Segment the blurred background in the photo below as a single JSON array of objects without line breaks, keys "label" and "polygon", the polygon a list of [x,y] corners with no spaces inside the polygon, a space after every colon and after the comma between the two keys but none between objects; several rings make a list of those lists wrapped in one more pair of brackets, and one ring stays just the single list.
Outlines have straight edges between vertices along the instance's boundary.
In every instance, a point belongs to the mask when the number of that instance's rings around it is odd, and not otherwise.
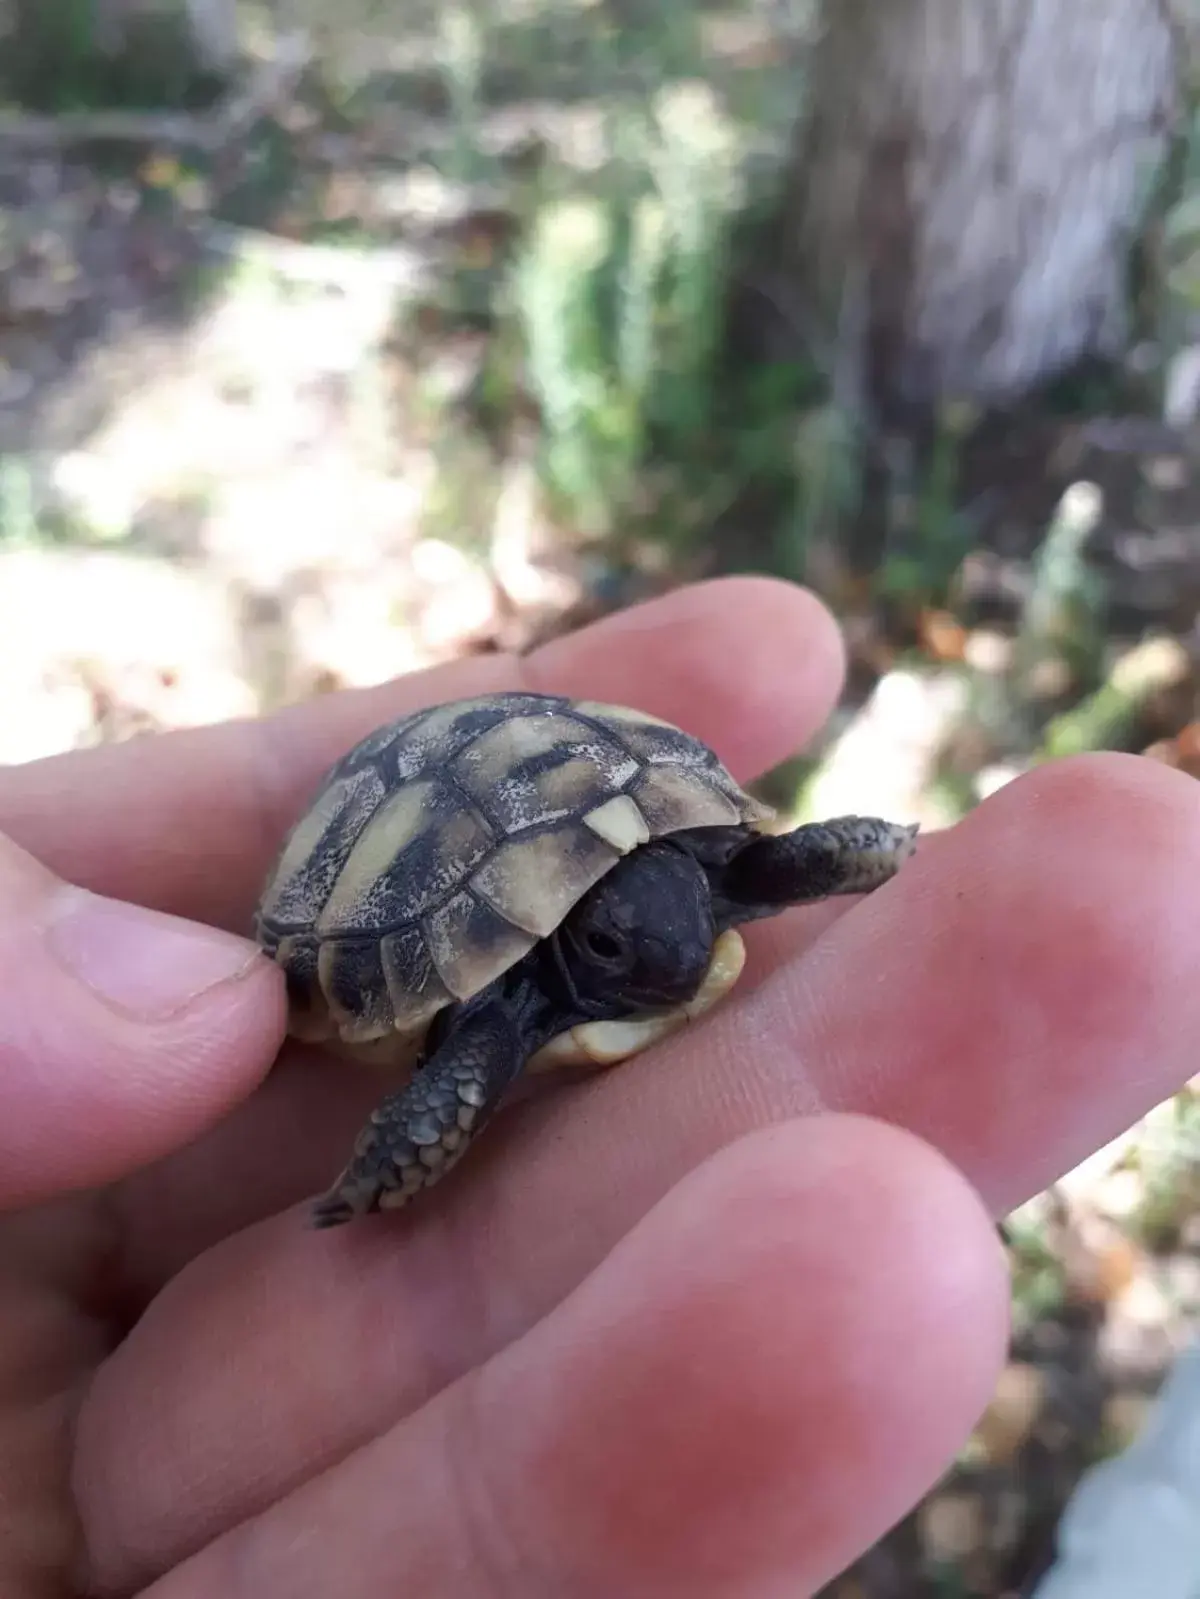
[{"label": "blurred background", "polygon": [[[523,647],[650,594],[717,572],[768,572],[811,585],[840,617],[852,658],[845,699],[818,742],[762,781],[765,795],[798,817],[861,809],[943,827],[1030,765],[1083,749],[1135,750],[1200,776],[1200,148],[1196,90],[1197,0],[888,0],[511,0],[450,6],[417,0],[0,0],[0,762],[243,714],[475,652]],[[1127,1444],[1200,1310],[1200,1101],[1191,1087],[1010,1220],[1015,1338],[994,1402],[955,1468],[914,1514],[827,1592],[830,1599],[999,1599],[1031,1594],[1052,1558],[1059,1514],[1085,1467]]]}]

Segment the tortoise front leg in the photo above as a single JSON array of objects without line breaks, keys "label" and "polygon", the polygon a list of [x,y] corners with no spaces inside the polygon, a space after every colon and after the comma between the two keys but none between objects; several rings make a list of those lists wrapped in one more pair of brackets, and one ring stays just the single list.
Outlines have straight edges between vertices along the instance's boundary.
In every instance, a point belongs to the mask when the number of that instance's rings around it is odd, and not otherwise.
[{"label": "tortoise front leg", "polygon": [[914,850],[917,826],[896,824],[873,817],[848,816],[802,826],[785,835],[761,835],[734,856],[713,885],[718,924],[722,928],[775,914],[786,907],[839,895],[868,892],[890,880]]},{"label": "tortoise front leg", "polygon": [[387,1097],[372,1114],[357,1140],[351,1160],[328,1194],[314,1204],[311,1220],[316,1228],[330,1228],[377,1210],[401,1208],[422,1190],[433,1185],[454,1166],[497,1109],[503,1094],[524,1067],[530,1049],[516,1008],[498,996],[483,1003],[457,1022],[448,1036],[404,1088]]}]

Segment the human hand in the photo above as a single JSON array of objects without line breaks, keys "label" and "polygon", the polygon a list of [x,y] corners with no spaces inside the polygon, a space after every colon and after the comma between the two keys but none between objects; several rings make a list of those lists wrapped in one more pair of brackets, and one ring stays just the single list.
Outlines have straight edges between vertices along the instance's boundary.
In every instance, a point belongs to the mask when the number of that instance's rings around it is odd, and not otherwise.
[{"label": "human hand", "polygon": [[[140,1594],[166,1599],[373,1599],[393,1593],[575,1599],[792,1599],[815,1590],[887,1529],[939,1475],[987,1400],[1004,1350],[1008,1283],[989,1222],[1120,1130],[1189,1076],[1200,1007],[1190,890],[1200,859],[1196,790],[1180,775],[1132,757],[1092,757],[1038,769],[923,846],[894,881],[863,902],[827,902],[746,929],[750,958],[739,989],[700,1027],[610,1073],[502,1117],[456,1173],[409,1210],[322,1234],[308,1228],[306,1200],[326,1186],[379,1090],[368,1073],[291,1046],[270,1071],[284,1029],[281,976],[230,932],[243,930],[280,837],[331,760],[373,726],[416,705],[516,684],[635,703],[697,732],[743,780],[794,750],[825,720],[840,685],[841,649],[830,617],[805,593],[757,579],[687,589],[550,645],[522,664],[492,656],[303,706],[273,718],[72,754],[4,773],[0,787],[0,936],[6,977],[0,1011],[0,1541],[4,1599]],[[190,920],[181,924],[82,899],[63,882]]]}]

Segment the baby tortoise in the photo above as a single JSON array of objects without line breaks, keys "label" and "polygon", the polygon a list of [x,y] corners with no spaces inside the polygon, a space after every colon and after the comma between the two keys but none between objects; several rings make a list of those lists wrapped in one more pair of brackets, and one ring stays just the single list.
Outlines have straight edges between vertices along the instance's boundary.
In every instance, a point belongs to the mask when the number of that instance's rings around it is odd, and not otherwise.
[{"label": "baby tortoise", "polygon": [[256,916],[256,937],[286,973],[292,1035],[405,1071],[407,1081],[373,1112],[334,1188],[313,1208],[314,1225],[328,1228],[369,1212],[402,1206],[455,1165],[522,1073],[619,1062],[712,1007],[737,981],[745,955],[737,926],[825,896],[869,891],[890,879],[913,849],[916,828],[849,816],[772,835],[773,812],[742,790],[709,747],[676,727],[636,710],[552,695],[501,693],[425,709],[373,732],[335,765],[285,844]]}]

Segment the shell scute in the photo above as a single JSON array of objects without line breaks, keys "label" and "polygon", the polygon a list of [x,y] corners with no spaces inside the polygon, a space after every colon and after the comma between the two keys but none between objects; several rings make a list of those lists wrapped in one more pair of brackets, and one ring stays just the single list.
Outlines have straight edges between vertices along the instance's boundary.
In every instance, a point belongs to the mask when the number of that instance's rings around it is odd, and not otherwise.
[{"label": "shell scute", "polygon": [[704,769],[718,768],[720,764],[714,754],[706,746],[675,728],[659,723],[624,722],[619,725],[620,742],[628,753],[639,763],[692,767]]},{"label": "shell scute", "polygon": [[620,857],[621,852],[582,823],[568,823],[554,829],[508,837],[472,877],[471,888],[500,914],[537,939],[549,935],[581,896],[607,873]]},{"label": "shell scute", "polygon": [[710,825],[736,825],[744,820],[744,810],[721,783],[715,782],[707,772],[675,766],[647,768],[630,790],[652,833],[658,836],[691,827]]},{"label": "shell scute", "polygon": [[439,773],[395,787],[357,837],[316,924],[322,937],[345,932],[382,932],[409,924],[446,898],[495,845],[495,835],[483,816]]},{"label": "shell scute", "polygon": [[397,734],[385,756],[389,778],[398,781],[407,781],[451,760],[468,744],[512,716],[512,708],[491,696],[433,708],[410,720]]},{"label": "shell scute", "polygon": [[371,822],[387,792],[381,774],[370,766],[335,779],[322,790],[304,817],[296,825],[281,852],[271,884],[260,907],[259,919],[279,927],[307,928],[315,924],[337,883],[360,835]]},{"label": "shell scute", "polygon": [[452,1002],[455,996],[441,978],[431,956],[428,941],[419,925],[384,935],[380,942],[384,979],[389,993],[397,1027],[403,1031],[423,1030],[442,1007]]},{"label": "shell scute", "polygon": [[431,959],[440,979],[450,993],[460,1000],[468,998],[499,976],[531,949],[537,940],[476,895],[464,890],[433,911],[425,921],[424,932]]},{"label": "shell scute", "polygon": [[342,1038],[350,1043],[368,1043],[388,1036],[394,1029],[396,1019],[384,975],[380,942],[377,938],[359,936],[355,938],[327,939],[321,943],[318,958],[320,985]]},{"label": "shell scute", "polygon": [[602,783],[615,791],[635,774],[639,763],[613,740],[601,737],[586,723],[572,717],[554,713],[514,720],[497,726],[471,742],[452,762],[457,783],[505,829],[535,825],[573,789],[576,804],[581,784],[587,784],[589,793]]}]

